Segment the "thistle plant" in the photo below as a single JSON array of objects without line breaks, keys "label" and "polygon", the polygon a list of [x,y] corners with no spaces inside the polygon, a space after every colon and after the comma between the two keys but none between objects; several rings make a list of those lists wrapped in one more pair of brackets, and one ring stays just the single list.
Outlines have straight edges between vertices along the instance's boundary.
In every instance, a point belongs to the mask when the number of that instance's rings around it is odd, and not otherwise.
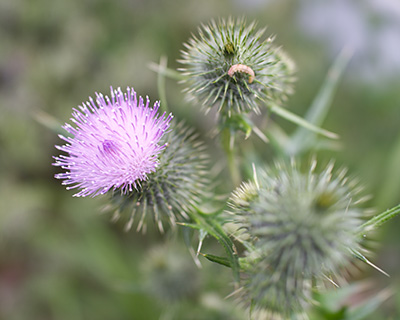
[{"label": "thistle plant", "polygon": [[292,91],[293,73],[294,69],[293,64],[283,51],[274,46],[272,37],[262,39],[266,29],[257,30],[256,23],[252,23],[247,26],[244,19],[236,19],[230,18],[226,20],[221,18],[218,22],[212,21],[207,25],[203,25],[198,31],[198,36],[194,35],[186,44],[180,62],[184,65],[180,70],[185,77],[183,81],[186,86],[187,95],[190,100],[198,101],[207,109],[216,106],[221,114],[230,118],[233,114],[251,111],[260,112],[260,104],[279,104]]},{"label": "thistle plant", "polygon": [[[328,138],[339,138],[335,134],[320,128],[329,108],[334,89],[347,60],[341,55],[304,119],[279,106],[292,91],[294,66],[283,51],[274,46],[272,37],[264,39],[265,29],[257,30],[255,22],[247,25],[244,19],[229,18],[203,25],[185,45],[180,62],[183,66],[178,73],[160,68],[159,79],[166,74],[183,76],[187,97],[209,109],[217,107],[216,115],[231,179],[213,173],[219,171],[210,169],[211,159],[220,164],[223,160],[215,158],[198,136],[196,129],[172,120],[173,116],[159,113],[160,103],[156,102],[151,108],[149,99],[137,98],[134,88],[111,90],[111,98],[96,93],[96,102],[91,98],[72,113],[71,123],[63,125],[68,135],[59,135],[66,144],[55,147],[64,154],[55,157],[53,165],[65,171],[54,176],[70,189],[78,189],[74,196],[80,197],[108,195],[108,208],[114,211],[113,219],[125,219],[127,231],[137,222],[136,230],[145,231],[147,223],[152,220],[161,232],[169,225],[172,233],[180,228],[195,262],[200,265],[199,254],[213,262],[231,268],[236,296],[250,311],[250,319],[284,319],[307,318],[309,310],[316,306],[315,295],[329,289],[328,283],[338,286],[345,282],[347,273],[358,259],[373,266],[365,256],[363,240],[366,234],[400,213],[400,205],[371,218],[361,206],[363,200],[359,186],[346,176],[346,170],[334,170],[333,161],[320,171],[315,160],[305,168],[302,155],[313,149],[321,134]],[[148,260],[148,286],[158,298],[177,300],[199,288],[187,286],[186,280],[193,277],[193,269],[185,266],[175,254],[166,256],[164,250],[152,252]],[[239,146],[232,143],[236,131],[245,131],[247,138],[255,128],[248,117],[252,113],[263,115],[263,107],[299,125],[294,134],[285,136],[277,127],[258,129],[258,135],[271,138],[272,159],[264,159],[255,148],[249,152],[257,160],[252,181],[243,181],[244,172],[249,172],[247,154],[234,152]],[[202,245],[206,238],[214,238],[224,250],[222,255],[203,253]],[[230,196],[222,196],[210,188],[210,183],[219,179],[225,189],[234,190]],[[193,245],[193,235],[198,235],[198,242]],[[243,168],[234,167],[242,159]],[[332,146],[325,139],[324,146]],[[295,155],[299,160],[289,161]],[[159,88],[162,94],[166,88]]]}]

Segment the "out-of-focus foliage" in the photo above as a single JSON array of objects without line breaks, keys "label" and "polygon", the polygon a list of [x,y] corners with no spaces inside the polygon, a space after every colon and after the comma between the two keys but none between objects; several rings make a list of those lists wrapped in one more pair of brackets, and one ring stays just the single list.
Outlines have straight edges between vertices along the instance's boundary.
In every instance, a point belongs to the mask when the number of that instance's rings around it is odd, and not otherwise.
[{"label": "out-of-focus foliage", "polygon": [[[105,200],[75,199],[52,176],[58,171],[51,166],[54,145],[60,143],[55,132],[49,129],[69,120],[71,109],[96,91],[106,92],[110,86],[133,86],[139,94],[157,98],[156,74],[146,66],[166,55],[171,69],[176,67],[182,45],[201,23],[220,16],[243,15],[268,27],[268,32],[278,35],[274,43],[283,46],[297,64],[296,93],[287,101],[287,109],[302,116],[315,96],[329,66],[344,45],[354,46],[355,53],[340,85],[324,127],[341,135],[341,150],[319,153],[321,159],[334,157],[360,178],[373,197],[369,204],[379,212],[400,203],[400,68],[397,54],[400,38],[391,35],[400,33],[400,6],[396,0],[330,1],[331,7],[316,0],[289,1],[225,0],[221,1],[149,0],[84,1],[70,0],[2,0],[0,4],[0,319],[20,320],[31,319],[246,319],[245,315],[235,309],[235,299],[222,299],[232,291],[230,270],[210,263],[200,257],[202,264],[189,295],[177,303],[165,305],[148,287],[150,282],[143,275],[155,243],[176,248],[176,241],[168,235],[160,236],[149,227],[148,234],[124,233],[122,225],[109,223],[109,216],[99,214]],[[395,292],[400,292],[399,218],[382,228],[371,248],[378,253],[373,261],[392,276],[390,281],[372,269],[365,269],[358,277],[370,276],[378,284],[375,293],[389,286]],[[167,81],[167,96],[170,108],[178,119],[184,118],[205,136],[212,125],[212,114],[205,116],[187,107],[181,87],[172,81]],[[400,313],[400,297],[398,293],[365,319],[396,319]],[[183,248],[182,259],[196,267],[189,253]],[[253,139],[265,151],[262,155],[268,161],[270,153],[264,143]],[[293,124],[276,119],[288,132],[294,131]],[[205,240],[206,250],[220,252]],[[346,32],[338,28],[344,24]]]}]

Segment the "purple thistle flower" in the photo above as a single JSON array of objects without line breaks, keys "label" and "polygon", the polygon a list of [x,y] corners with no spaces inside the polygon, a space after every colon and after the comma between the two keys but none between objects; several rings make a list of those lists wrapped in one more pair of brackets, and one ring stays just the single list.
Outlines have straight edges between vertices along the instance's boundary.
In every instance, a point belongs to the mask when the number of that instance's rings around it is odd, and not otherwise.
[{"label": "purple thistle flower", "polygon": [[90,96],[89,101],[79,106],[79,110],[74,108],[72,121],[77,127],[75,128],[67,123],[63,127],[72,137],[58,136],[68,144],[55,147],[69,155],[54,156],[55,161],[54,166],[58,166],[68,171],[56,174],[55,178],[65,180],[61,183],[69,189],[80,188],[79,192],[73,195],[78,197],[93,196],[106,193],[111,189],[120,189],[123,195],[138,188],[140,181],[146,180],[148,174],[155,171],[158,163],[158,155],[165,145],[158,145],[161,138],[169,127],[172,115],[158,115],[159,101],[154,104],[153,108],[149,108],[150,101],[147,96],[145,105],[142,96],[137,101],[136,92],[128,86],[127,93],[123,93],[119,87],[117,91],[111,88],[111,101],[108,96],[104,97],[101,93],[96,93],[97,106]]}]

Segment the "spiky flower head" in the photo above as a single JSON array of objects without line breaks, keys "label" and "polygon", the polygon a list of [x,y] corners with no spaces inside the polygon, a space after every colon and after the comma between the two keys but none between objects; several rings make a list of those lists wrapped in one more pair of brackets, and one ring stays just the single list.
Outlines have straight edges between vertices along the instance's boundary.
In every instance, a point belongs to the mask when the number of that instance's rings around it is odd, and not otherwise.
[{"label": "spiky flower head", "polygon": [[249,243],[245,266],[246,279],[244,287],[247,297],[258,307],[266,309],[275,314],[288,315],[288,311],[302,312],[309,300],[312,281],[322,281],[332,276],[339,278],[341,269],[349,265],[353,250],[357,251],[361,249],[359,230],[365,212],[358,207],[357,195],[360,190],[345,177],[345,169],[333,174],[333,164],[329,164],[321,173],[316,173],[316,162],[312,162],[310,168],[305,173],[293,161],[292,164],[278,164],[266,168],[255,181],[243,186],[233,194],[230,203],[233,222],[248,235]]},{"label": "spiky flower head", "polygon": [[71,120],[75,127],[67,123],[62,127],[71,135],[59,137],[67,143],[61,146],[56,146],[57,149],[68,154],[54,157],[56,165],[67,171],[55,175],[56,179],[63,179],[63,185],[68,185],[67,189],[79,188],[80,190],[73,196],[95,196],[106,193],[110,190],[120,190],[124,195],[139,187],[140,182],[146,181],[148,175],[156,170],[158,163],[158,156],[166,145],[158,143],[168,129],[172,115],[158,115],[159,104],[157,101],[151,109],[148,97],[145,104],[141,96],[138,100],[134,88],[127,88],[127,92],[123,93],[120,88],[114,91],[111,87],[111,99],[96,92],[96,102],[90,97],[88,102],[84,103],[73,111]]},{"label": "spiky flower head", "polygon": [[147,215],[152,216],[159,229],[163,232],[163,221],[167,220],[172,227],[177,220],[189,220],[188,214],[200,201],[202,196],[206,195],[209,184],[209,180],[207,168],[208,158],[204,143],[199,140],[193,129],[186,126],[181,122],[171,126],[171,130],[161,140],[165,147],[159,155],[159,162],[157,170],[148,175],[148,179],[142,182],[139,189],[126,195],[116,192],[112,195],[112,201],[116,209],[114,217],[118,220],[126,211],[129,215],[129,219],[126,225],[127,229],[131,228],[136,216],[140,216],[136,230],[145,229]]},{"label": "spiky flower head", "polygon": [[185,66],[180,69],[185,77],[186,90],[189,98],[193,99],[201,103],[207,108],[217,106],[220,112],[229,117],[234,113],[240,113],[252,110],[258,112],[260,103],[277,103],[285,99],[286,95],[291,92],[292,75],[294,70],[293,64],[282,51],[273,46],[271,37],[263,39],[265,29],[257,30],[254,22],[246,26],[245,19],[236,19],[230,18],[226,20],[222,19],[217,22],[213,21],[199,28],[198,36],[193,35],[189,41],[184,45],[186,49],[182,53],[182,58],[180,62]]}]

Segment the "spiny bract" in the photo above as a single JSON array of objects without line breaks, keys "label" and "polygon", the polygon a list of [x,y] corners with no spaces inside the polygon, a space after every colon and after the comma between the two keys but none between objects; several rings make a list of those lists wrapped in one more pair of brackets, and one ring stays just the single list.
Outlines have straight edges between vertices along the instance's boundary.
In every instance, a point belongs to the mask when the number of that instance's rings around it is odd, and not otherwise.
[{"label": "spiny bract", "polygon": [[198,36],[193,35],[189,41],[184,45],[186,49],[182,53],[182,59],[178,61],[185,66],[180,69],[185,77],[186,90],[189,98],[201,102],[207,109],[216,105],[223,115],[230,117],[232,113],[239,113],[251,110],[258,112],[260,103],[269,104],[280,103],[292,89],[294,67],[292,61],[288,59],[283,51],[273,46],[271,37],[262,40],[265,29],[257,30],[254,22],[247,26],[245,20],[230,18],[226,20],[222,19],[217,22],[213,21],[199,28]]}]

